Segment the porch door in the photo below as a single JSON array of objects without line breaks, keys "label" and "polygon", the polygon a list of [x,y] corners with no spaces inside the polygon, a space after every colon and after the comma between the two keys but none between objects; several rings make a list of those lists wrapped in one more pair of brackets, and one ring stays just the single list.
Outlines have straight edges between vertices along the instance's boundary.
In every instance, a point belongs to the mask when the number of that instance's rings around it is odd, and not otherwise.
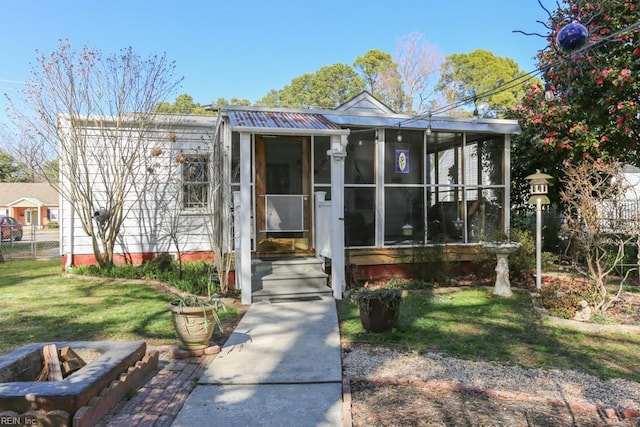
[{"label": "porch door", "polygon": [[306,137],[268,136],[256,136],[255,152],[256,170],[256,207],[257,251],[260,256],[308,254],[311,250],[311,181],[310,166],[311,158],[310,139]]}]

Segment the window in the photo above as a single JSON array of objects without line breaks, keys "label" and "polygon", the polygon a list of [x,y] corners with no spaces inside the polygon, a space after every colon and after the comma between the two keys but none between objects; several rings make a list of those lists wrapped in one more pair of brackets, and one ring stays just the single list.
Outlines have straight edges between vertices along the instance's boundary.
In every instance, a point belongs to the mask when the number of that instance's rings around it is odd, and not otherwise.
[{"label": "window", "polygon": [[182,164],[183,188],[183,207],[186,209],[202,209],[208,207],[209,197],[209,157],[200,155],[186,155]]},{"label": "window", "polygon": [[58,219],[58,208],[51,208],[49,209],[48,210],[48,219],[51,221],[57,221]]},{"label": "window", "polygon": [[376,152],[376,131],[360,129],[352,129],[348,138],[347,153],[344,166],[345,180],[344,200],[345,216],[345,243],[347,247],[370,246],[375,245],[376,201],[376,170],[375,166]]}]

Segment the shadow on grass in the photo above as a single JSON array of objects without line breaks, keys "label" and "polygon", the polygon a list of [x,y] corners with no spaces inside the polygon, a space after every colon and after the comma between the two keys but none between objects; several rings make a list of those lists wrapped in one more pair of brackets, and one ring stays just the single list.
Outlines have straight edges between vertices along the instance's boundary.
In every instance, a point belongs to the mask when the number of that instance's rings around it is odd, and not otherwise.
[{"label": "shadow on grass", "polygon": [[155,291],[145,284],[116,282],[103,279],[88,281],[62,277],[51,263],[38,264],[35,260],[3,271],[0,281],[4,302],[0,307],[0,353],[33,342],[92,340],[149,340],[159,344],[175,342],[175,334],[170,315],[166,307],[172,296]]},{"label": "shadow on grass", "polygon": [[637,381],[640,377],[640,360],[636,357],[640,346],[640,336],[634,335],[599,333],[586,333],[557,327],[545,323],[538,318],[533,309],[530,296],[525,293],[515,293],[512,298],[494,297],[489,290],[465,290],[440,294],[418,293],[405,297],[401,308],[399,326],[397,332],[376,334],[365,333],[360,324],[357,309],[352,303],[346,300],[339,304],[339,313],[343,337],[355,341],[404,347],[419,351],[434,351],[465,359],[492,361],[532,368],[556,369],[570,369],[587,372],[603,379],[621,377]]}]

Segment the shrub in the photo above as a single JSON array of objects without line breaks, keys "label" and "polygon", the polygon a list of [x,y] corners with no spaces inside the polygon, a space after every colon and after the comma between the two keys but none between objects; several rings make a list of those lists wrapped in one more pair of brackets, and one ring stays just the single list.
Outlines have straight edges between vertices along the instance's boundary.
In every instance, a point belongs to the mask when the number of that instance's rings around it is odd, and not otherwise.
[{"label": "shrub", "polygon": [[427,282],[436,282],[441,281],[446,278],[449,272],[450,266],[444,255],[442,247],[438,246],[427,247],[423,246],[414,246],[412,250],[413,275],[416,279]]},{"label": "shrub", "polygon": [[420,279],[413,279],[411,280],[399,277],[395,277],[388,280],[385,285],[386,288],[394,289],[409,290],[434,289],[434,284]]},{"label": "shrub", "polygon": [[534,269],[536,265],[536,249],[535,240],[527,230],[513,229],[510,233],[510,240],[521,244],[520,249],[513,254],[509,256],[509,266],[511,277],[520,277],[525,272]]},{"label": "shrub", "polygon": [[87,266],[85,265],[73,267],[72,272],[76,274],[100,277],[128,279],[150,279],[163,281],[183,291],[203,296],[207,295],[210,289],[215,292],[219,292],[219,284],[215,267],[211,262],[201,261],[184,263],[182,277],[179,275],[177,262],[163,257],[160,261],[156,262],[157,257],[154,261],[146,262],[139,266],[128,264],[117,265],[106,269],[102,269],[94,265]]},{"label": "shrub", "polygon": [[550,315],[567,319],[573,318],[580,307],[580,302],[585,301],[591,305],[596,301],[596,293],[594,287],[589,283],[583,280],[555,278],[551,281],[543,284],[540,294],[539,299],[541,306],[547,310]]}]

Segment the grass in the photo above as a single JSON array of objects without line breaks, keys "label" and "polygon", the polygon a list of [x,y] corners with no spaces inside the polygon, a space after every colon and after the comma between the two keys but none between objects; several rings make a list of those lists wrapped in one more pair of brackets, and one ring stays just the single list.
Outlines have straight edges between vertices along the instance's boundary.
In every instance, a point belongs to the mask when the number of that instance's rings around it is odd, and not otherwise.
[{"label": "grass", "polygon": [[338,306],[342,338],[353,341],[398,346],[417,351],[434,351],[465,359],[489,361],[532,368],[582,370],[603,379],[619,377],[640,381],[640,335],[603,333],[587,333],[554,326],[540,320],[533,311],[530,295],[516,292],[512,298],[493,297],[490,290],[470,289],[439,294],[424,292],[403,297],[398,330],[394,332],[374,334],[365,332],[361,326],[357,307],[348,298],[341,301]]},{"label": "grass", "polygon": [[[140,281],[117,280],[106,278],[73,278],[63,277],[59,260],[43,261],[16,261],[0,264],[0,294],[3,302],[0,308],[0,354],[29,343],[74,340],[142,340],[151,345],[170,344],[177,343],[170,313],[166,306],[173,296],[157,291]],[[232,323],[236,321],[237,311],[229,307],[225,312],[220,311],[222,321]]]}]

